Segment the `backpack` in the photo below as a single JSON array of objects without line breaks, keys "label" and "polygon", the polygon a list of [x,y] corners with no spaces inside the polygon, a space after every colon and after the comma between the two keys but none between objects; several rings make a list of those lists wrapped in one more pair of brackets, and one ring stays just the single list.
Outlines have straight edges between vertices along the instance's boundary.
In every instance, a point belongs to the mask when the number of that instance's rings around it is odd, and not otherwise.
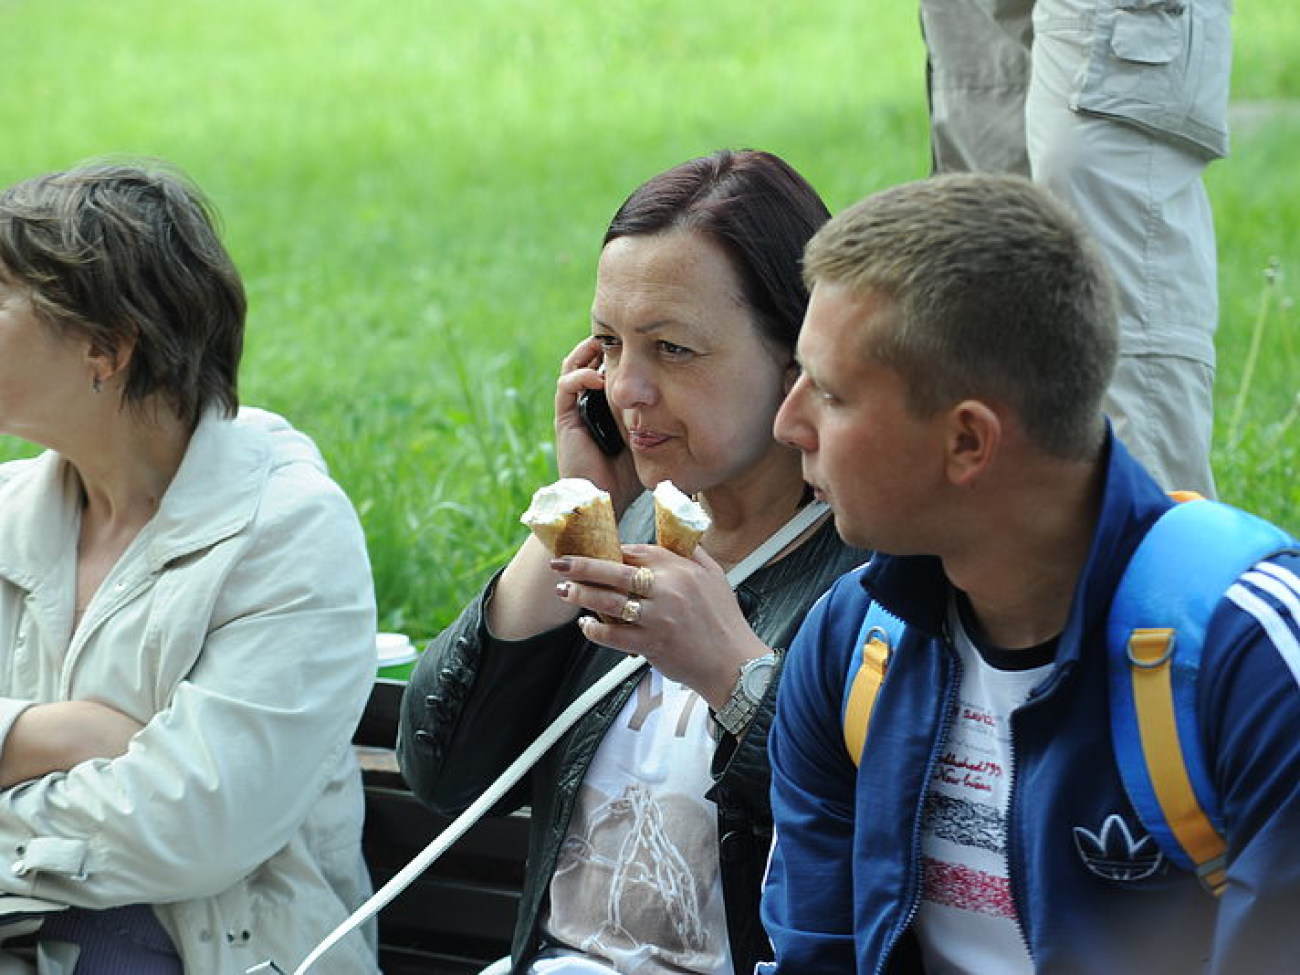
[{"label": "backpack", "polygon": [[[1195,688],[1208,621],[1232,582],[1258,561],[1286,551],[1300,551],[1300,543],[1281,529],[1257,517],[1221,503],[1198,499],[1175,504],[1158,519],[1138,546],[1117,587],[1107,624],[1112,742],[1125,789],[1143,823],[1164,854],[1176,865],[1196,872],[1203,885],[1217,896],[1225,886],[1225,845],[1222,815],[1197,724]],[[873,601],[865,618],[850,667],[842,711],[844,738],[850,757],[859,764],[874,706],[891,654],[905,625]]]}]

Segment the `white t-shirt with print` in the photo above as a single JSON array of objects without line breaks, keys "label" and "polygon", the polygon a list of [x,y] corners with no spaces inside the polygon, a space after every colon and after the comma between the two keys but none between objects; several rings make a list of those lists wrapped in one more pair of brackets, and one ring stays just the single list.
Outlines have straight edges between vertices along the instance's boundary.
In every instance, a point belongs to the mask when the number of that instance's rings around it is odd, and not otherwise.
[{"label": "white t-shirt with print", "polygon": [[697,693],[649,668],[598,748],[582,785],[550,887],[550,908],[542,923],[549,937],[587,956],[603,960],[619,973],[731,975],[732,969],[719,869],[716,806],[704,796],[711,787],[710,764],[716,747],[707,705]]},{"label": "white t-shirt with print", "polygon": [[1013,765],[1010,716],[1052,667],[1050,663],[1028,669],[998,669],[985,660],[969,637],[954,603],[950,613],[950,626],[963,667],[958,710],[928,788],[922,825],[923,892],[916,923],[927,975],[1028,975],[1034,969],[1016,914],[1008,880],[1007,815]]}]

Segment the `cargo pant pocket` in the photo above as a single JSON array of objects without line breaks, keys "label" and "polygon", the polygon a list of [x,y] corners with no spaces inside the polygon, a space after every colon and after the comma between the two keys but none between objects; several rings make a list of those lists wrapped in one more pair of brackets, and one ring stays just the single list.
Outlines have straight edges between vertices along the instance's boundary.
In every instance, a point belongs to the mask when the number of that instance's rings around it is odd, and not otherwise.
[{"label": "cargo pant pocket", "polygon": [[[1121,119],[1157,135],[1184,143],[1196,153],[1212,158],[1227,155],[1228,139],[1226,115],[1231,56],[1230,6],[1227,0],[1099,0],[1094,7],[1088,52],[1070,103],[1074,111]],[[1050,19],[1039,28],[1049,33],[1053,30]]]}]

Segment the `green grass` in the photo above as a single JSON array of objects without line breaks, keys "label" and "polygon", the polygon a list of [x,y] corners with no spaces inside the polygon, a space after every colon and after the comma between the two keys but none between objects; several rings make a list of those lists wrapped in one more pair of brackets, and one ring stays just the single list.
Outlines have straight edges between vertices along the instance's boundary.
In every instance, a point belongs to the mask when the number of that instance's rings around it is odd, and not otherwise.
[{"label": "green grass", "polygon": [[[359,0],[118,0],[0,0],[0,62],[6,66],[6,97],[0,101],[0,184],[107,152],[161,155],[186,168],[216,200],[251,297],[250,329],[242,383],[244,400],[283,412],[315,437],[364,517],[385,625],[426,637],[442,626],[519,541],[518,515],[535,485],[551,477],[550,402],[559,359],[584,332],[599,238],[614,208],[637,182],[673,163],[724,145],[772,148],[804,172],[836,210],[880,186],[924,175],[928,162],[921,46],[912,5],[810,0],[796,4],[610,0],[363,3]],[[1224,497],[1300,529],[1300,459],[1292,410],[1300,367],[1296,315],[1287,298],[1300,269],[1300,195],[1290,169],[1300,150],[1300,10],[1244,4],[1237,16],[1236,96],[1251,112],[1236,134],[1233,158],[1211,168],[1209,183],[1220,227],[1222,305],[1216,465]],[[1239,425],[1229,431],[1262,302],[1264,326]],[[1263,270],[1276,258],[1284,277],[1266,288]],[[0,456],[25,451],[23,445],[0,442]]]}]

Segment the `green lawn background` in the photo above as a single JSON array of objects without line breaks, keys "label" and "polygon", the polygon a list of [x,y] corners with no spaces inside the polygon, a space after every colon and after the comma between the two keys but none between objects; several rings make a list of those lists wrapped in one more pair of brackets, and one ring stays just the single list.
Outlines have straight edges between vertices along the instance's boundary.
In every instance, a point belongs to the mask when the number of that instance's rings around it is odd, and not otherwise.
[{"label": "green lawn background", "polygon": [[[215,199],[252,300],[242,398],[284,413],[315,437],[363,516],[376,576],[383,625],[426,637],[441,627],[521,539],[517,516],[534,487],[551,477],[550,400],[559,357],[584,333],[599,235],[629,189],[666,166],[721,146],[759,146],[783,154],[818,187],[834,211],[887,184],[924,175],[927,169],[923,57],[913,5],[812,0],[790,3],[593,0],[363,3],[359,0],[119,0],[0,0],[0,61],[6,71],[0,104],[0,184],[109,152],[163,156],[187,169]],[[1222,302],[1215,461],[1223,497],[1300,530],[1300,423],[1295,419],[1300,357],[1293,279],[1300,274],[1300,58],[1300,7],[1252,4],[1235,15],[1234,156],[1211,168],[1208,180],[1218,219]],[[29,452],[23,444],[0,440],[0,457]]]}]

